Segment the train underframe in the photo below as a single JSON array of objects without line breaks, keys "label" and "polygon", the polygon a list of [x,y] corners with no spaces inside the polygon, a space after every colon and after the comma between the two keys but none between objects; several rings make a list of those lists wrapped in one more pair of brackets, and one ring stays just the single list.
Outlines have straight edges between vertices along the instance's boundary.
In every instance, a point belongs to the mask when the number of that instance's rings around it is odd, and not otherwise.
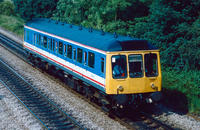
[{"label": "train underframe", "polygon": [[102,109],[103,110],[107,112],[111,112],[115,114],[115,115],[122,116],[128,114],[125,112],[129,111],[136,110],[140,108],[146,107],[147,105],[151,105],[158,101],[162,96],[160,92],[151,93],[133,94],[123,94],[109,95],[99,90],[87,83],[77,78],[72,75],[53,65],[36,56],[29,53],[28,55],[27,55],[29,59],[34,65],[35,66],[40,68],[41,70],[46,72],[52,75],[56,78],[58,78],[73,89],[78,92],[82,94],[87,98],[93,102],[94,102],[100,105]]}]

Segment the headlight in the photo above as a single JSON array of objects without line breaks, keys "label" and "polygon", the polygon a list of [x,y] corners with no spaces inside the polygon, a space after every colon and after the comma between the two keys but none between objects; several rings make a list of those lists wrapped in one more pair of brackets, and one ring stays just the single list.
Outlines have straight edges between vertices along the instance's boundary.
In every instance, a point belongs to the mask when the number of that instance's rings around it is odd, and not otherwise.
[{"label": "headlight", "polygon": [[122,86],[118,86],[118,90],[123,91],[123,87]]},{"label": "headlight", "polygon": [[151,88],[155,89],[153,88],[155,88],[155,84],[152,83],[150,84]]}]

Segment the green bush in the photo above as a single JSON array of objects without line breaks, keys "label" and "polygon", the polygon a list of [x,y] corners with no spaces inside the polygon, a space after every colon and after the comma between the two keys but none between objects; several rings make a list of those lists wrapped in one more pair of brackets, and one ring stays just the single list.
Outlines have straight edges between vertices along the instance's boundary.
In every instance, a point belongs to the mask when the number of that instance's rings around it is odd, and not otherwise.
[{"label": "green bush", "polygon": [[4,1],[6,2],[1,2],[0,5],[0,14],[10,15],[8,16],[13,15],[15,14],[14,9],[14,4],[9,1]]},{"label": "green bush", "polygon": [[189,71],[178,71],[167,69],[169,70],[166,70],[162,71],[163,78],[162,85],[163,89],[162,92],[167,102],[179,108],[190,112],[191,113],[200,115],[200,71],[191,70]]}]

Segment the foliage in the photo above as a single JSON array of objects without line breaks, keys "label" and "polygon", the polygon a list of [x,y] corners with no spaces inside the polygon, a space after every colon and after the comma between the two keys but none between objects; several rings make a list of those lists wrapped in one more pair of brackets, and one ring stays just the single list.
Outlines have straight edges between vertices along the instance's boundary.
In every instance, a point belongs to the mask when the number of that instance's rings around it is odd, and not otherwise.
[{"label": "foliage", "polygon": [[[182,69],[183,68],[187,70],[192,69],[199,68],[200,59],[199,57],[200,49],[200,45],[199,38],[200,40],[199,30],[200,22],[199,17],[200,7],[200,2],[197,0],[191,0],[193,1],[186,0],[182,1],[182,0],[173,1],[165,0],[155,0],[150,6],[150,13],[148,17],[139,18],[132,22],[130,30],[133,34],[133,35],[147,40],[155,45],[160,48],[161,54],[162,64],[164,68],[173,67]],[[195,53],[193,52],[195,49]]]},{"label": "foliage", "polygon": [[20,36],[23,36],[23,32],[24,28],[23,29],[24,21],[24,20],[20,18],[18,17],[20,16],[14,16],[0,15],[0,25],[1,27],[6,29],[10,31],[15,33]]},{"label": "foliage", "polygon": [[[94,0],[86,0],[88,1],[80,0],[75,1],[69,0],[59,0],[57,7],[53,16],[53,18],[57,20],[59,19],[62,21],[66,21],[69,23],[73,23],[79,25],[81,24],[86,27],[91,27],[91,26],[96,29],[100,29],[102,28],[106,31],[110,31],[115,32],[113,31],[118,31],[117,29],[121,29],[125,26],[118,26],[121,25],[125,25],[126,23],[126,28],[128,28],[128,24],[127,21],[132,20],[134,20],[135,17],[139,17],[143,16],[148,15],[148,12],[149,8],[142,2],[138,0],[112,0],[108,1]],[[125,29],[123,32],[119,31],[123,34],[125,33]],[[114,29],[109,28],[114,26]]]},{"label": "foliage", "polygon": [[14,9],[14,5],[9,1],[4,1],[6,2],[1,2],[0,5],[0,14],[10,15],[14,15],[15,14]]},{"label": "foliage", "polygon": [[163,89],[166,91],[162,91],[167,102],[175,106],[184,110],[187,110],[189,107],[189,110],[191,113],[198,114],[200,115],[200,77],[200,71],[191,70],[189,71],[177,71],[168,69],[164,71],[163,70],[162,76],[163,74],[163,84],[162,82]]},{"label": "foliage", "polygon": [[46,1],[40,0],[13,0],[13,2],[16,8],[15,9],[16,12],[20,14],[21,18],[22,18],[26,21],[33,19],[31,18],[43,17],[47,18],[51,18],[54,10],[56,9],[56,5],[58,1],[59,0],[44,0]]},{"label": "foliage", "polygon": [[[85,27],[92,27],[95,29],[103,29],[104,31],[113,32],[124,35],[130,34],[134,37],[145,39],[155,45],[160,49],[163,78],[163,92],[168,102],[182,108],[189,108],[189,111],[200,115],[200,93],[199,95],[200,73],[199,71],[200,67],[200,0],[178,0],[174,1],[168,0],[111,0],[107,1],[97,0],[48,0],[44,1],[40,0],[13,0],[15,7],[15,11],[26,21],[36,17],[52,18],[56,20],[64,21],[78,25],[82,24]],[[19,19],[13,10],[13,6],[8,2],[2,2],[0,1],[0,14],[7,14],[5,15],[0,15],[0,26],[17,32],[19,27],[20,28],[18,33],[23,34],[23,20]],[[16,15],[14,16],[5,16],[7,15]]]}]

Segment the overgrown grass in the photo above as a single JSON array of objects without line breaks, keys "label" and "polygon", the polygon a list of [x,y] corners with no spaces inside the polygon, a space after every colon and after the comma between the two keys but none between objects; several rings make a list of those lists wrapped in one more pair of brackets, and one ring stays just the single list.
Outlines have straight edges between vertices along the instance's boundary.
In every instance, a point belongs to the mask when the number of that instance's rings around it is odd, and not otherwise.
[{"label": "overgrown grass", "polygon": [[10,31],[20,36],[23,36],[24,24],[24,20],[17,16],[10,16],[4,15],[0,15],[0,26],[5,29]]},{"label": "overgrown grass", "polygon": [[189,111],[190,113],[200,115],[200,71],[196,71],[192,70],[188,71],[182,71],[164,70],[166,71],[162,71],[163,78],[163,82],[162,85],[163,89],[162,93],[163,93],[165,98],[167,102],[183,110]]}]

